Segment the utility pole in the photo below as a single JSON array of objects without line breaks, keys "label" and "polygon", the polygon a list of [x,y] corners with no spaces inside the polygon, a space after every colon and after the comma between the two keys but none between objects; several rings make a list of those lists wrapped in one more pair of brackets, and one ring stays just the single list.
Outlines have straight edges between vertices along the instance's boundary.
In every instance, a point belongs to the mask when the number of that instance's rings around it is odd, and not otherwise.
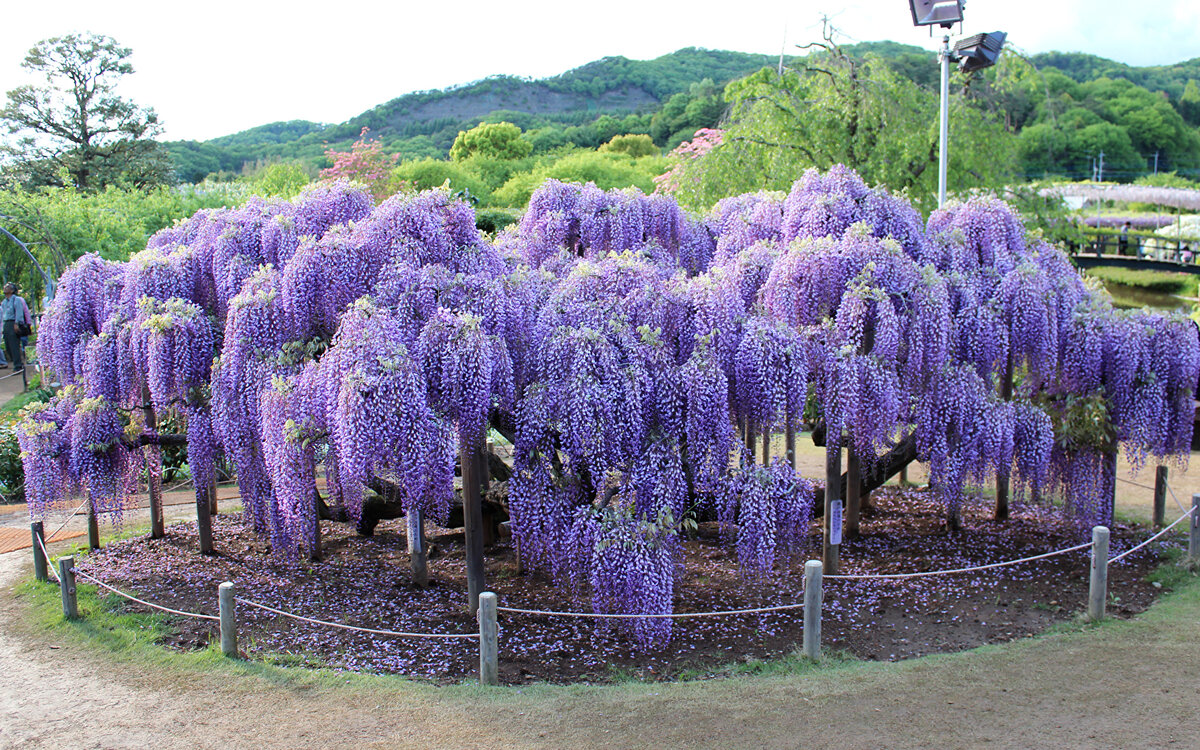
[{"label": "utility pole", "polygon": [[1098,169],[1098,177],[1097,182],[1103,182],[1104,157],[1105,155],[1102,150],[1099,154]]},{"label": "utility pole", "polygon": [[1156,150],[1154,157],[1154,174],[1157,175],[1158,169],[1159,151]]},{"label": "utility pole", "polygon": [[949,65],[951,54],[949,35],[944,35],[942,48],[939,53],[941,78],[940,83],[939,159],[938,208],[943,207],[946,201],[947,183],[948,148],[948,101]]}]

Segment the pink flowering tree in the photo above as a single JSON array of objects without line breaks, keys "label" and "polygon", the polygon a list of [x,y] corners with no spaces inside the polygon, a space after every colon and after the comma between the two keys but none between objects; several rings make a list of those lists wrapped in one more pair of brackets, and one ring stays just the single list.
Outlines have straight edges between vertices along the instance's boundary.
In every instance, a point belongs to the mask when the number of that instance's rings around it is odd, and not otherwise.
[{"label": "pink flowering tree", "polygon": [[[692,140],[683,142],[669,154],[673,167],[668,171],[654,178],[656,186],[655,192],[661,194],[673,194],[679,191],[687,177],[685,173],[688,165],[711,151],[722,143],[724,131],[720,129],[704,128],[696,131]],[[694,175],[691,179],[699,181]]]},{"label": "pink flowering tree", "polygon": [[397,191],[400,187],[393,178],[391,171],[399,157],[399,154],[387,154],[383,152],[381,143],[377,140],[368,140],[369,128],[363,127],[358,141],[353,144],[350,152],[341,152],[328,148],[324,154],[333,162],[333,166],[322,170],[319,175],[320,179],[329,181],[348,180],[360,183],[367,188],[378,203]]}]

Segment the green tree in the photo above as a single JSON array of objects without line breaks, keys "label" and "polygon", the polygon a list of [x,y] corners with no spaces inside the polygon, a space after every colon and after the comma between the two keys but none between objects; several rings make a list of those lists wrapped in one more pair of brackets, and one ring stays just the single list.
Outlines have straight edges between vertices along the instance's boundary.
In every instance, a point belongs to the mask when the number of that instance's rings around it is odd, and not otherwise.
[{"label": "green tree", "polygon": [[310,176],[302,164],[295,162],[276,162],[263,167],[254,175],[250,177],[251,192],[258,195],[288,199],[295,198],[310,181]]},{"label": "green tree", "polygon": [[1200,88],[1195,79],[1190,79],[1187,83],[1179,100],[1179,111],[1183,118],[1190,124],[1194,126],[1200,126]]},{"label": "green tree", "polygon": [[122,181],[139,186],[159,184],[168,181],[171,174],[169,160],[160,146],[150,140],[162,130],[154,109],[141,107],[115,93],[118,82],[134,70],[128,59],[133,52],[105,35],[75,34],[39,41],[27,54],[21,67],[46,79],[46,85],[24,85],[7,92],[7,104],[0,114],[11,134],[20,137],[4,148],[21,163],[21,170],[31,183],[53,184],[64,170],[78,189],[99,187]]},{"label": "green tree", "polygon": [[599,147],[599,152],[606,152],[621,153],[635,158],[659,154],[660,150],[653,142],[650,136],[646,134],[639,134],[635,135],[618,135]]},{"label": "green tree", "polygon": [[451,160],[462,161],[473,156],[502,160],[520,159],[529,155],[533,146],[521,137],[522,133],[519,127],[511,123],[483,123],[467,131],[460,131],[449,152]]},{"label": "green tree", "polygon": [[[908,195],[922,209],[932,208],[936,194],[938,150],[936,94],[921,89],[877,58],[853,59],[831,44],[825,53],[809,57],[801,70],[765,68],[726,87],[724,97],[731,109],[722,143],[704,156],[684,165],[677,196],[686,205],[701,209],[726,196],[758,190],[786,190],[809,166],[824,170],[840,163],[857,170],[868,184],[881,184]],[[952,192],[1001,184],[1009,178],[1016,142],[1000,120],[974,106],[960,95],[952,98],[949,181]]]}]

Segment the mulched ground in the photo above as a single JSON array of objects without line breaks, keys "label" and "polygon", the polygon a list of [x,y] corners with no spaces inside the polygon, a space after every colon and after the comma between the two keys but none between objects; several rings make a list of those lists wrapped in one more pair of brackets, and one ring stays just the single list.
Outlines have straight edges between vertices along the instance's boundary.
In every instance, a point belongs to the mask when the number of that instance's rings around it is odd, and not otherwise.
[{"label": "mulched ground", "polygon": [[[462,531],[432,530],[429,541],[437,548],[429,563],[431,586],[422,590],[411,584],[402,520],[382,523],[373,538],[360,538],[345,524],[323,523],[324,559],[319,563],[283,562],[234,515],[215,518],[216,557],[198,556],[194,524],[173,524],[164,539],[137,538],[114,543],[79,562],[82,569],[111,584],[174,608],[216,614],[217,584],[234,580],[241,597],[311,617],[366,627],[415,632],[465,633],[478,628],[467,613]],[[1017,566],[972,573],[901,580],[825,581],[822,645],[867,660],[896,660],[1017,639],[1075,618],[1086,606],[1089,560],[1085,550]],[[782,658],[797,651],[803,618],[799,609],[780,613],[678,620],[667,648],[640,654],[619,624],[601,620],[500,614],[501,682],[602,682],[631,676],[653,680],[721,674],[734,664]],[[1064,519],[1052,508],[1017,505],[1010,520],[994,524],[982,500],[965,508],[963,530],[948,532],[941,509],[922,488],[889,488],[875,492],[876,509],[864,515],[861,538],[842,544],[844,573],[890,573],[959,568],[1025,557],[1071,546],[1090,539],[1090,532]],[[282,664],[404,674],[441,683],[470,679],[477,674],[478,654],[475,640],[415,639],[376,636],[298,622],[240,605],[240,644],[246,656]],[[676,594],[676,612],[738,609],[799,602],[804,558],[820,556],[815,528],[806,551],[770,582],[751,582],[739,573],[735,550],[722,543],[712,525],[703,524],[698,539],[687,542]],[[487,580],[503,606],[550,610],[591,611],[586,594],[554,586],[539,574],[518,575],[513,547],[503,541],[487,550]],[[1109,615],[1128,617],[1147,609],[1159,590],[1145,578],[1159,563],[1162,546],[1155,542],[1109,569]],[[171,617],[167,646],[198,649],[219,638],[213,622]],[[1117,524],[1112,530],[1113,555],[1148,537],[1148,529]]]}]

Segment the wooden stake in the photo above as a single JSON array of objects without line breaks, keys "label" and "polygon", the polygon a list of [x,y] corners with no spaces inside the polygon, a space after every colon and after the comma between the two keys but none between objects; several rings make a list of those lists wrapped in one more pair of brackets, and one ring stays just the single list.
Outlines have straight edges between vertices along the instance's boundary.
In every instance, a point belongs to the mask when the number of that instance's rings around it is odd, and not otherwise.
[{"label": "wooden stake", "polygon": [[[308,530],[310,545],[310,561],[319,561],[321,557],[320,495],[315,482],[310,490],[312,505],[311,517]],[[213,497],[215,505],[215,491]]]},{"label": "wooden stake", "polygon": [[44,544],[44,531],[43,522],[38,521],[31,524],[32,542],[34,561],[35,575],[35,579],[40,582],[48,581],[47,560],[42,548]]},{"label": "wooden stake", "polygon": [[498,684],[498,638],[497,615],[497,598],[494,592],[482,592],[479,597],[479,605],[478,616],[480,639],[480,681],[482,685],[494,686]]},{"label": "wooden stake", "polygon": [[466,567],[468,590],[468,611],[473,614],[477,612],[479,595],[484,590],[485,582],[483,551],[482,502],[478,472],[478,453],[482,450],[483,442],[481,437],[470,442],[466,440],[460,441],[460,467],[462,482],[462,490],[466,555]]},{"label": "wooden stake", "polygon": [[[143,455],[147,466],[149,505],[151,528],[151,538],[161,538],[165,536],[165,526],[163,514],[162,491],[162,458],[161,447],[155,444],[148,444],[143,447]],[[143,415],[146,429],[150,432],[157,432],[157,418],[148,388],[144,386],[142,390]]]},{"label": "wooden stake", "polygon": [[74,573],[74,556],[65,556],[58,559],[60,588],[63,611],[66,619],[73,620],[78,618],[78,611],[76,593],[76,585]]},{"label": "wooden stake", "polygon": [[98,519],[94,502],[89,492],[87,498],[87,517],[89,550],[95,551],[101,548],[98,526]]},{"label": "wooden stake", "polygon": [[[1003,521],[1009,517],[1010,478],[1008,474],[1008,467],[1005,467],[1005,471],[998,474],[996,480],[996,500],[994,514],[994,521]],[[1006,401],[1011,401],[1013,392],[1013,357],[1010,351],[1001,386],[1001,397]]]},{"label": "wooden stake", "polygon": [[813,660],[818,660],[820,656],[821,626],[821,610],[823,595],[823,567],[821,561],[810,560],[805,563],[804,575],[802,648],[804,656]]},{"label": "wooden stake", "polygon": [[197,524],[199,540],[199,550],[201,554],[210,555],[214,553],[214,549],[212,533],[211,510],[210,500],[207,487],[195,487],[195,492],[197,516]]},{"label": "wooden stake", "polygon": [[[833,521],[834,514],[841,516],[841,450],[837,440],[833,435],[826,435],[826,483],[824,505],[824,514],[823,557],[824,567],[831,575],[838,574],[840,567],[839,552],[841,531],[840,527],[835,528]],[[836,534],[836,544],[832,540]]]},{"label": "wooden stake", "polygon": [[220,584],[218,588],[219,600],[220,643],[222,652],[227,657],[234,658],[238,657],[237,638],[237,627],[235,593],[235,585],[228,581]]},{"label": "wooden stake", "polygon": [[1093,527],[1089,593],[1088,614],[1089,620],[1098,621],[1104,619],[1107,593],[1107,573],[1109,554],[1109,529],[1103,526]]},{"label": "wooden stake", "polygon": [[847,538],[853,539],[859,537],[860,525],[861,493],[862,482],[861,467],[860,459],[851,444],[847,448],[847,467],[845,533]]},{"label": "wooden stake", "polygon": [[785,450],[787,462],[794,472],[796,468],[795,453],[795,421],[792,413],[789,410],[786,415],[785,423]]},{"label": "wooden stake", "polygon": [[1189,557],[1194,561],[1200,561],[1200,494],[1193,494],[1192,508],[1189,520]]},{"label": "wooden stake", "polygon": [[762,433],[762,458],[764,467],[770,465],[771,446],[770,446],[772,430],[769,422],[764,422]]},{"label": "wooden stake", "polygon": [[424,540],[422,511],[418,510],[412,510],[406,516],[408,550],[413,581],[416,585],[423,588],[428,585],[427,554]]},{"label": "wooden stake", "polygon": [[1165,524],[1165,500],[1167,492],[1168,470],[1166,466],[1161,465],[1156,467],[1155,478],[1155,485],[1153,499],[1153,524],[1155,528],[1162,528]]}]

